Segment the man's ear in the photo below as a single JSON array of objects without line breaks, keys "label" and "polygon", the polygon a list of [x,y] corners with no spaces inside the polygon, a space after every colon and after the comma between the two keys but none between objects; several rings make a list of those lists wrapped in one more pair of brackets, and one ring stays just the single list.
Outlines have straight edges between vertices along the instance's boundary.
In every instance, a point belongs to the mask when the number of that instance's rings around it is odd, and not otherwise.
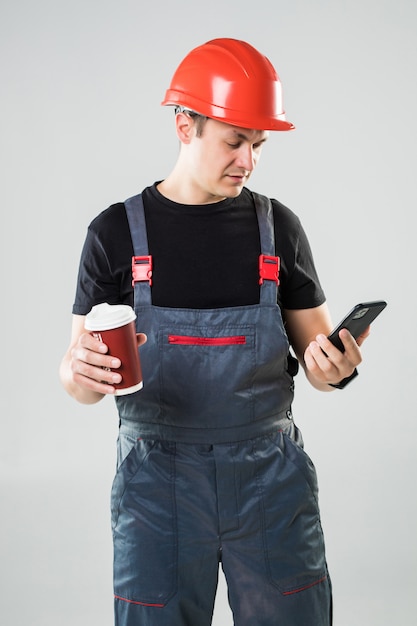
[{"label": "man's ear", "polygon": [[176,128],[177,135],[180,141],[185,144],[189,144],[195,132],[195,123],[192,117],[183,112],[177,113],[175,118]]}]

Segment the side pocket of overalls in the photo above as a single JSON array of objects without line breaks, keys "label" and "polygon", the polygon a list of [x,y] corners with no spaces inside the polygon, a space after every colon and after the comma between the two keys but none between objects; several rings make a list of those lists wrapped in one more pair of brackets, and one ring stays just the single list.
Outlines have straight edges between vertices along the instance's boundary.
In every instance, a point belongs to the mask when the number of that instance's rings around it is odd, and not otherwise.
[{"label": "side pocket of overalls", "polygon": [[301,446],[289,436],[281,432],[274,436],[275,453],[276,457],[268,468],[268,480],[263,479],[262,486],[264,539],[265,543],[267,570],[270,581],[284,595],[291,595],[308,589],[326,580],[327,576],[324,541],[319,512],[317,479],[314,465]]},{"label": "side pocket of overalls", "polygon": [[127,602],[149,606],[162,607],[176,591],[177,581],[177,530],[175,500],[175,449],[173,444],[156,441],[138,439],[118,469],[112,486],[112,522],[114,549],[114,592],[116,597]]}]

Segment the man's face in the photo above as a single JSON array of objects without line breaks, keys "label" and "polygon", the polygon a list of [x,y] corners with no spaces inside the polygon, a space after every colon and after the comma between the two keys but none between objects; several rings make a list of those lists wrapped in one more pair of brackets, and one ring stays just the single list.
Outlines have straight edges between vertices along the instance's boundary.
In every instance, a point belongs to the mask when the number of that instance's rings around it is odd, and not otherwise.
[{"label": "man's face", "polygon": [[208,119],[204,126],[201,137],[194,135],[188,147],[190,158],[188,162],[190,179],[193,190],[200,198],[201,203],[215,202],[227,198],[237,197],[241,192],[243,187],[247,182],[259,159],[263,145],[269,135],[268,131],[253,130],[234,126],[211,119]]}]

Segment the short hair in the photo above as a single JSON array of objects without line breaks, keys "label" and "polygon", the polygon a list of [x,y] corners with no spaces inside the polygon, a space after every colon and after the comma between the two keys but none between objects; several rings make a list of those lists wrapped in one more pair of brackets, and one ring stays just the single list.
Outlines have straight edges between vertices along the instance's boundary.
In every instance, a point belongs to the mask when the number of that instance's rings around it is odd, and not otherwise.
[{"label": "short hair", "polygon": [[195,122],[197,132],[196,135],[197,137],[201,137],[203,133],[204,127],[206,123],[209,118],[194,111],[179,105],[175,107],[175,114],[182,112],[191,117]]}]

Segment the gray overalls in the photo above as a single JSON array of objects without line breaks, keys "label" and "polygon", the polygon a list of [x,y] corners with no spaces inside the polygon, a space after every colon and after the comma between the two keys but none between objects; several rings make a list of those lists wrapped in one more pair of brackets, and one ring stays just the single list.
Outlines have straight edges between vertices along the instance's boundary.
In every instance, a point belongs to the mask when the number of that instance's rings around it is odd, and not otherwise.
[{"label": "gray overalls", "polygon": [[236,626],[328,626],[331,622],[331,594],[318,507],[315,469],[303,449],[301,435],[292,420],[293,378],[288,372],[289,345],[277,300],[279,260],[275,255],[272,208],[269,199],[253,193],[258,218],[262,254],[260,258],[260,304],[217,309],[178,309],[151,305],[151,269],[143,205],[140,194],[125,202],[134,249],[133,270],[138,332],[146,333],[148,341],[140,350],[144,381],[141,392],[116,398],[120,419],[118,467],[112,490],[112,520],[114,543],[115,626],[208,626],[211,622],[220,561],[227,581],[229,598]]}]

